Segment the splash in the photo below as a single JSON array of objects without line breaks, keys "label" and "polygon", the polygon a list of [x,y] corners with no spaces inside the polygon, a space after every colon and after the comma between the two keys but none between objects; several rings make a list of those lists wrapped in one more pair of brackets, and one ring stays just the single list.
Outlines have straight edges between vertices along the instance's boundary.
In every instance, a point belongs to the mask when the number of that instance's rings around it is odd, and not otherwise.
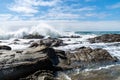
[{"label": "splash", "polygon": [[[38,25],[30,26],[25,27],[27,26],[23,27],[22,25],[20,29],[20,26],[17,30],[11,31],[13,30],[10,30],[0,29],[0,39],[4,39],[17,38],[21,38],[25,35],[32,34],[36,34],[36,33],[40,35],[47,36],[51,37],[56,38],[63,35],[61,34],[64,33],[57,30],[51,26],[45,23],[39,23]],[[7,27],[5,28],[7,29]]]},{"label": "splash", "polygon": [[42,23],[36,26],[33,26],[30,31],[29,34],[34,34],[39,33],[40,35],[54,37],[55,38],[61,36],[62,35],[61,32],[60,32],[52,27],[52,26],[49,25],[44,23]]}]

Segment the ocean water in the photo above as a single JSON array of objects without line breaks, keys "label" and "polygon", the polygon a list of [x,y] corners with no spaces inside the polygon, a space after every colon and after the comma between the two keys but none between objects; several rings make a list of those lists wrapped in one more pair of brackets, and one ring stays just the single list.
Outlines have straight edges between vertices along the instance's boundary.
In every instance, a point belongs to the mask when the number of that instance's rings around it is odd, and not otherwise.
[{"label": "ocean water", "polygon": [[85,35],[88,34],[94,34],[98,35],[109,34],[120,34],[120,31],[77,31],[74,33],[79,34]]}]

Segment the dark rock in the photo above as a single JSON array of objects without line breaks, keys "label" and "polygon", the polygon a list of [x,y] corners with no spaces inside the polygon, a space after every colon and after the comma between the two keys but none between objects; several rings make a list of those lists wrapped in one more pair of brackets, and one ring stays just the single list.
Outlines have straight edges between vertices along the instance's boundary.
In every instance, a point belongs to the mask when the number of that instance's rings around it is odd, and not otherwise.
[{"label": "dark rock", "polygon": [[71,39],[68,39],[68,41],[71,41]]},{"label": "dark rock", "polygon": [[[28,48],[22,51],[9,51],[1,50],[0,52],[0,56],[2,56],[2,58],[0,60],[0,80],[18,80],[19,78],[23,78],[31,74],[32,74],[37,71],[42,70],[47,70],[52,71],[54,72],[58,70],[62,70],[62,68],[59,68],[63,66],[57,66],[61,63],[63,63],[62,59],[63,60],[67,60],[67,58],[65,56],[65,52],[63,51],[53,50],[55,49],[42,45],[42,46],[32,47],[33,48]],[[51,79],[53,79],[49,77],[47,75],[45,79],[46,80],[46,78]]]},{"label": "dark rock", "polygon": [[40,39],[44,38],[44,36],[37,34],[31,34],[23,36],[23,39]]},{"label": "dark rock", "polygon": [[[64,51],[60,50],[56,50],[48,46],[44,45],[38,45],[40,46],[28,48],[22,51],[12,51],[0,50],[0,80],[17,80],[21,78],[21,80],[55,80],[53,76],[46,74],[50,72],[45,72],[45,75],[42,74],[43,70],[48,71],[52,71],[54,74],[56,71],[63,70],[71,69],[83,66],[82,62],[83,63],[85,63],[89,64],[91,62],[101,62],[99,63],[106,61],[117,61],[117,59],[112,57],[106,50],[102,49],[92,49],[88,47],[82,47],[77,49],[72,53],[68,52],[68,53]],[[78,63],[75,62],[79,62],[80,63]],[[43,77],[44,75],[44,79]]]},{"label": "dark rock", "polygon": [[[89,65],[89,63],[105,63],[114,62],[118,61],[118,59],[113,57],[105,50],[100,48],[98,49],[99,48],[95,49],[91,49],[90,47],[83,47],[76,49],[72,52],[74,53],[67,53],[67,57],[69,58],[70,62],[71,65],[72,63],[71,67],[72,65],[76,67],[76,66],[83,66],[86,64]],[[79,65],[78,64],[78,63],[76,65],[73,63],[77,63],[76,62],[80,62],[79,63]]]},{"label": "dark rock", "polygon": [[70,36],[70,38],[81,38],[81,36],[77,36],[74,35]]},{"label": "dark rock", "polygon": [[39,44],[35,42],[33,43],[28,47],[35,47],[39,46]]},{"label": "dark rock", "polygon": [[33,74],[28,76],[28,77],[20,79],[21,80],[58,80],[54,78],[53,72],[44,70],[40,70],[38,71]]},{"label": "dark rock", "polygon": [[21,41],[18,39],[14,39],[14,41]]},{"label": "dark rock", "polygon": [[97,36],[98,37],[87,39],[91,42],[89,43],[97,43],[102,42],[106,43],[111,42],[120,42],[120,34],[103,34],[105,35]]},{"label": "dark rock", "polygon": [[41,40],[40,44],[42,44],[53,47],[53,46],[56,47],[64,45],[62,40],[54,38],[47,38],[49,39],[45,39]]},{"label": "dark rock", "polygon": [[58,56],[59,62],[57,65],[57,67],[60,67],[62,71],[63,70],[70,69],[72,68],[68,65],[70,64],[69,61],[69,60],[67,56],[65,51],[59,50],[55,50],[56,55]]},{"label": "dark rock", "polygon": [[11,50],[11,47],[4,45],[0,45],[0,50]]},{"label": "dark rock", "polygon": [[81,36],[73,35],[69,36],[62,36],[59,38],[81,38]]},{"label": "dark rock", "polygon": [[41,39],[40,41],[34,42],[29,46],[31,47],[35,47],[40,45],[44,45],[52,47],[55,47],[67,45],[68,44],[64,44],[62,40],[54,38],[50,38],[46,39]]},{"label": "dark rock", "polygon": [[[47,47],[42,46],[41,47],[31,48],[29,48],[25,50],[24,51],[19,53],[18,51],[17,53],[14,51],[2,51],[0,52],[2,57],[0,61],[0,80],[18,80],[20,78],[25,77],[39,70],[52,70],[52,72],[55,68],[53,66],[53,62],[50,60],[52,60],[47,53],[47,50],[45,53],[44,49]],[[48,48],[46,49],[50,51],[50,48]],[[52,54],[54,55],[53,52]]]},{"label": "dark rock", "polygon": [[[13,64],[10,66],[5,65],[5,67],[3,67],[0,71],[0,79],[3,80],[18,80],[19,78],[26,77],[26,76],[31,74],[36,71],[40,69],[42,70],[43,69],[52,69],[52,64],[49,60],[48,58],[47,60],[47,56],[46,58],[41,58],[40,60],[31,62],[25,62],[17,64]],[[5,68],[6,67],[8,68]]]}]

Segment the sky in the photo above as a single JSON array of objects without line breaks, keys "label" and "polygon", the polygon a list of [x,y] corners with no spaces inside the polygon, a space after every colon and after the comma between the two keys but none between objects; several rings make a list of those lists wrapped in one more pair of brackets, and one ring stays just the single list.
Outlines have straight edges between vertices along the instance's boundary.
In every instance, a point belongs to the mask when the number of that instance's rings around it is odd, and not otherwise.
[{"label": "sky", "polygon": [[[27,25],[26,23],[34,25],[40,23],[38,22],[43,22],[48,24],[52,26],[61,27],[72,30],[93,30],[120,30],[120,0],[0,0],[0,25],[3,26],[9,26],[9,25],[13,26],[13,22],[15,26],[15,23]],[[16,25],[17,27],[17,24]]]}]

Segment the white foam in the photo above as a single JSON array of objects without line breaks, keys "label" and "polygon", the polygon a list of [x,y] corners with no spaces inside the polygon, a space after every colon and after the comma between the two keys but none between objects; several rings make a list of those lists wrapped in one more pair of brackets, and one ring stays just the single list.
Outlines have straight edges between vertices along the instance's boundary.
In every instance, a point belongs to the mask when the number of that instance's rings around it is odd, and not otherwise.
[{"label": "white foam", "polygon": [[13,50],[24,49],[30,46],[30,43],[28,43],[32,40],[37,41],[37,39],[19,39],[19,41],[13,41],[16,39],[14,38],[7,40],[1,40],[2,42],[1,41],[0,45],[7,45],[11,47],[12,49]]},{"label": "white foam", "polygon": [[62,72],[60,72],[59,74],[58,72],[58,77],[62,80],[72,80],[68,75]]},{"label": "white foam", "polygon": [[103,69],[107,69],[111,67],[116,66],[114,64],[112,65],[103,66],[96,68],[91,69],[87,69],[83,70],[87,72],[88,71],[100,70]]},{"label": "white foam", "polygon": [[32,26],[28,26],[26,27],[27,26],[19,28],[16,30],[9,30],[5,29],[7,30],[3,29],[4,30],[0,29],[0,39],[4,39],[15,38],[20,38],[24,36],[24,35],[31,34],[39,34],[45,36],[55,37],[59,37],[59,36],[63,35],[63,32],[61,32],[57,30],[51,26],[45,23],[40,23],[40,24]]},{"label": "white foam", "polygon": [[12,49],[13,50],[21,50],[26,48],[30,46],[28,45],[24,45],[18,44],[20,45],[11,44],[13,45],[9,45]]}]

